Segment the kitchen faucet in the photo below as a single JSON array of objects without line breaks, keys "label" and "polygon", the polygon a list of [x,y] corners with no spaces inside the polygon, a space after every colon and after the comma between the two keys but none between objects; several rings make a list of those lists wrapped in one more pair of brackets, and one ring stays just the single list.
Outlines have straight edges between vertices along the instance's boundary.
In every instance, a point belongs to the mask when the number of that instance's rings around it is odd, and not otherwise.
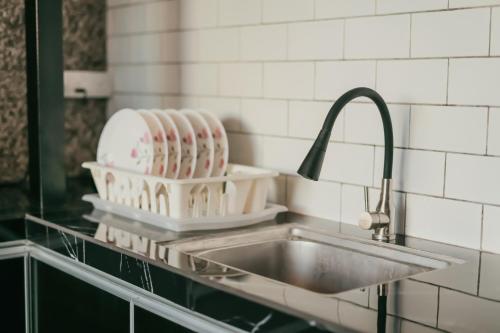
[{"label": "kitchen faucet", "polygon": [[344,94],[333,104],[315,141],[298,170],[298,174],[305,178],[317,181],[320,174],[324,158],[334,124],[337,117],[344,106],[352,100],[358,97],[366,97],[372,100],[377,106],[381,116],[383,124],[385,147],[383,176],[379,202],[374,212],[369,211],[368,187],[364,187],[365,205],[365,212],[361,214],[359,221],[359,225],[362,229],[371,230],[375,230],[372,236],[373,240],[388,241],[394,238],[394,225],[391,221],[392,200],[391,195],[391,185],[393,158],[393,132],[391,118],[386,104],[382,97],[374,90],[366,87],[359,87],[348,91]]}]

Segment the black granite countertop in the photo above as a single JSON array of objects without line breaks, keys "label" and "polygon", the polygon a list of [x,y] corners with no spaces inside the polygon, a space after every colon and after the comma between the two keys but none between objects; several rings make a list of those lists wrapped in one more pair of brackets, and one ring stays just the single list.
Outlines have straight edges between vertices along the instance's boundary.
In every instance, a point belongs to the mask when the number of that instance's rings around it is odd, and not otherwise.
[{"label": "black granite countertop", "polygon": [[[385,309],[380,309],[376,286],[359,289],[332,295],[321,295],[295,287],[280,295],[273,294],[273,289],[263,296],[260,291],[245,289],[246,284],[230,279],[219,280],[208,277],[173,263],[169,246],[189,238],[208,235],[206,232],[179,233],[157,229],[137,222],[93,210],[88,204],[78,201],[75,196],[73,203],[61,209],[42,213],[33,211],[26,218],[26,238],[32,242],[107,273],[185,307],[247,331],[277,331],[290,332],[321,331],[350,331],[377,332],[377,322],[385,321],[386,332],[426,332],[441,331],[464,332],[500,332],[500,255],[468,249],[410,237],[399,237],[398,243],[407,247],[452,257],[465,261],[445,269],[426,272],[388,284],[387,304]],[[259,224],[257,228],[292,222],[307,225],[315,225],[331,232],[369,239],[370,233],[361,230],[356,226],[292,214],[281,214],[277,219]]]}]

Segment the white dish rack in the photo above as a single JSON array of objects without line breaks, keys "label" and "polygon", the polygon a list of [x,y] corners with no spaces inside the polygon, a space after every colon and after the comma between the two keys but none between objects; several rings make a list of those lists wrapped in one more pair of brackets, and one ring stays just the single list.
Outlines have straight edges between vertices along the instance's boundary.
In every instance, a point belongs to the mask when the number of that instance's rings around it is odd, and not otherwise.
[{"label": "white dish rack", "polygon": [[285,206],[267,204],[268,190],[272,178],[279,176],[277,172],[253,167],[229,163],[226,176],[218,177],[186,179],[171,179],[141,174],[111,167],[107,167],[95,162],[84,162],[83,167],[90,170],[99,194],[84,196],[84,200],[91,202],[95,208],[142,221],[153,225],[178,231],[218,229],[243,226],[274,218],[278,213],[288,210]]}]

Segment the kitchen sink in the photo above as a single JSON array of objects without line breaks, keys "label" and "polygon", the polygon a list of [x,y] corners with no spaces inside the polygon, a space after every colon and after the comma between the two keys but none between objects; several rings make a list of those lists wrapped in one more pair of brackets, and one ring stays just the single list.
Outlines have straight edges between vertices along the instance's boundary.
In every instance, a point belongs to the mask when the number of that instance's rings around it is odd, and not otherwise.
[{"label": "kitchen sink", "polygon": [[177,249],[201,259],[236,270],[253,274],[322,294],[335,294],[345,291],[393,281],[433,270],[446,268],[453,264],[463,262],[456,259],[391,244],[359,239],[339,234],[328,234],[294,225],[289,225],[208,238],[204,238],[177,245]]}]

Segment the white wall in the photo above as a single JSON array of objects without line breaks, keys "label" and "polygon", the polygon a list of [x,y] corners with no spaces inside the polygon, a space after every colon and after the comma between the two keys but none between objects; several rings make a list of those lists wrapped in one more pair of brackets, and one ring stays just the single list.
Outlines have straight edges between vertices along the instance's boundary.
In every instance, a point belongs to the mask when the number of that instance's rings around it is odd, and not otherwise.
[{"label": "white wall", "polygon": [[349,105],[337,123],[320,182],[314,183],[293,176],[317,133],[332,102],[344,92],[359,85],[376,89],[388,102],[393,121],[395,136],[394,184],[398,221],[409,235],[500,253],[500,89],[500,6],[500,0],[355,0],[214,0],[126,1],[108,0],[109,64],[114,73],[114,108],[129,107],[202,107],[218,113],[230,131],[231,161],[277,169],[288,175],[281,178],[275,196],[295,211],[354,224],[363,207],[362,186],[371,186],[374,200],[382,176],[383,142],[381,122],[374,106],[362,99]]}]

